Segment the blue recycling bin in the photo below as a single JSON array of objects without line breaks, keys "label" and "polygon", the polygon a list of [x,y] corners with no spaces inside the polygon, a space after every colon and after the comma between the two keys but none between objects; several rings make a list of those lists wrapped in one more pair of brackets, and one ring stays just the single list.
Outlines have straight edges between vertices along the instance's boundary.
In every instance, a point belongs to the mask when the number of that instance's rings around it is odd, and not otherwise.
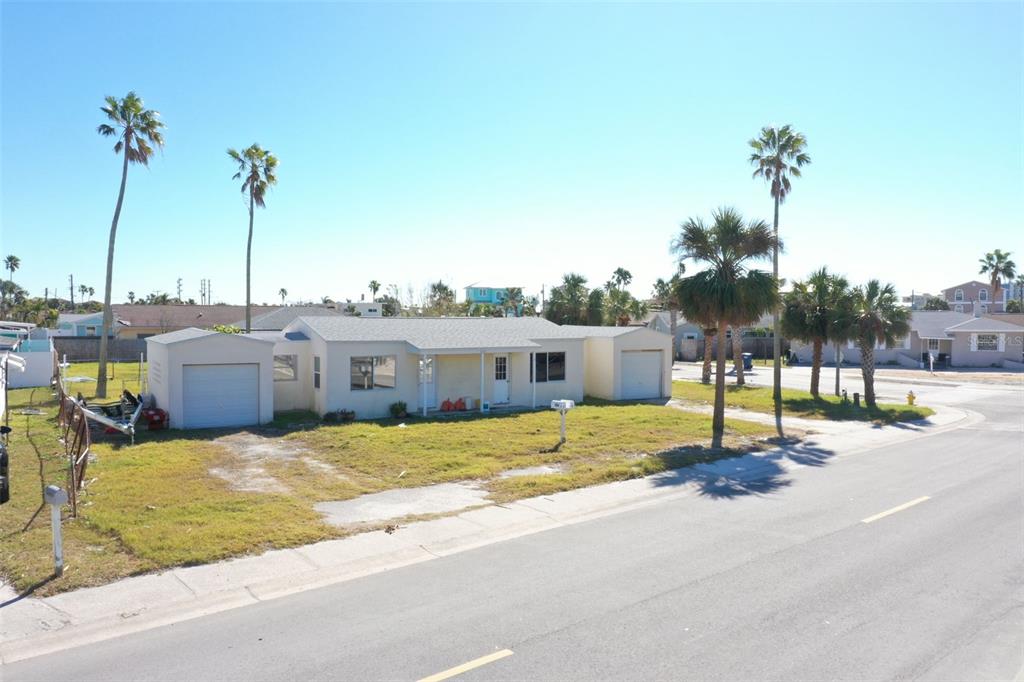
[{"label": "blue recycling bin", "polygon": [[744,370],[752,370],[753,366],[753,353],[742,353],[742,357],[743,365]]}]

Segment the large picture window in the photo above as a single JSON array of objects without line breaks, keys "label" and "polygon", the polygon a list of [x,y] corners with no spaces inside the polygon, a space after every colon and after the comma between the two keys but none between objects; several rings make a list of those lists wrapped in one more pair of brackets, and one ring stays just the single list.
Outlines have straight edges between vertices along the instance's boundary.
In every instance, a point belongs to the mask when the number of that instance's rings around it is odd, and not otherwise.
[{"label": "large picture window", "polygon": [[998,351],[998,334],[978,334],[977,336],[976,351]]},{"label": "large picture window", "polygon": [[552,381],[565,381],[565,352],[553,352],[551,353],[535,353],[535,359],[534,366],[531,373],[531,381],[536,377],[535,382],[540,383]]},{"label": "large picture window", "polygon": [[385,356],[353,356],[350,361],[350,386],[352,390],[366,390],[396,387],[397,356],[389,355]]},{"label": "large picture window", "polygon": [[298,360],[296,355],[274,355],[274,381],[297,381]]}]

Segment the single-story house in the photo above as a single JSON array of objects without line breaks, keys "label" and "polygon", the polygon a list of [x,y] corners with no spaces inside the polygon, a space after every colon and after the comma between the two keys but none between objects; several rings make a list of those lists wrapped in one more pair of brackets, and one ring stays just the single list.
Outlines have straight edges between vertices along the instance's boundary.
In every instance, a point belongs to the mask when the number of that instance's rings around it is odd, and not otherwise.
[{"label": "single-story house", "polygon": [[[52,331],[51,336],[92,337],[97,337],[101,335],[103,311],[91,313],[59,313],[56,325],[56,329]],[[115,312],[112,327],[108,332],[108,336],[117,335],[119,326],[118,318]]]},{"label": "single-story house", "polygon": [[[936,366],[987,367],[994,365],[1004,366],[1005,361],[1020,364],[1023,350],[1024,327],[989,318],[976,318],[969,314],[952,311],[913,311],[909,320],[910,334],[888,347],[883,341],[876,345],[874,356],[875,364],[895,364],[915,368],[927,366],[934,355]],[[841,351],[842,362],[860,365],[860,348],[852,341],[845,344]],[[800,362],[809,363],[812,358],[812,346],[794,340],[790,346]],[[829,347],[824,353],[825,362],[833,361],[834,354]]]},{"label": "single-story house", "polygon": [[424,414],[461,400],[466,408],[485,412],[495,408],[534,408],[547,406],[553,399],[583,400],[586,395],[609,399],[669,398],[671,391],[671,337],[646,328],[560,326],[540,318],[369,318],[346,316],[298,317],[282,331],[230,335],[191,329],[149,338],[149,388],[158,406],[168,411],[171,427],[235,426],[268,422],[275,411],[310,409],[321,415],[340,410],[353,410],[358,418],[388,417],[392,403],[404,402],[408,411]]}]

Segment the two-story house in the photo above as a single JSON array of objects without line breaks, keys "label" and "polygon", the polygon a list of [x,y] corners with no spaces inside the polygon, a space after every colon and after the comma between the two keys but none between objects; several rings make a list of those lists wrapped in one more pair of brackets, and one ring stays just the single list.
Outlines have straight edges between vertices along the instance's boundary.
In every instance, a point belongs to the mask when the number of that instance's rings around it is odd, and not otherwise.
[{"label": "two-story house", "polygon": [[[510,287],[491,287],[474,284],[464,288],[466,301],[469,305],[470,315],[477,305],[485,305],[501,306],[508,298],[508,291]],[[523,312],[521,302],[520,307],[519,313]]]},{"label": "two-story house", "polygon": [[952,311],[971,314],[978,316],[993,313],[1004,313],[1007,300],[1013,296],[1012,285],[1008,283],[1001,287],[998,298],[993,296],[990,283],[984,283],[976,280],[967,282],[942,290],[942,296],[949,305]]}]

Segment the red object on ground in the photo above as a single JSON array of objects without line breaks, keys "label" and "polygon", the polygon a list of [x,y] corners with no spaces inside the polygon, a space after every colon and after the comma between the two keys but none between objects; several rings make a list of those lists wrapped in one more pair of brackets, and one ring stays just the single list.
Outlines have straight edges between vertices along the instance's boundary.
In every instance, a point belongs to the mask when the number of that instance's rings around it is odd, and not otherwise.
[{"label": "red object on ground", "polygon": [[148,430],[161,430],[167,427],[167,414],[164,410],[156,408],[151,408],[149,409],[144,409],[142,415],[146,419],[148,426]]},{"label": "red object on ground", "polygon": [[462,411],[466,410],[466,404],[463,398],[459,398],[455,404],[454,409],[458,411]]},{"label": "red object on ground", "polygon": [[454,407],[450,400],[446,399],[441,403],[441,412],[447,412],[452,411]]}]

